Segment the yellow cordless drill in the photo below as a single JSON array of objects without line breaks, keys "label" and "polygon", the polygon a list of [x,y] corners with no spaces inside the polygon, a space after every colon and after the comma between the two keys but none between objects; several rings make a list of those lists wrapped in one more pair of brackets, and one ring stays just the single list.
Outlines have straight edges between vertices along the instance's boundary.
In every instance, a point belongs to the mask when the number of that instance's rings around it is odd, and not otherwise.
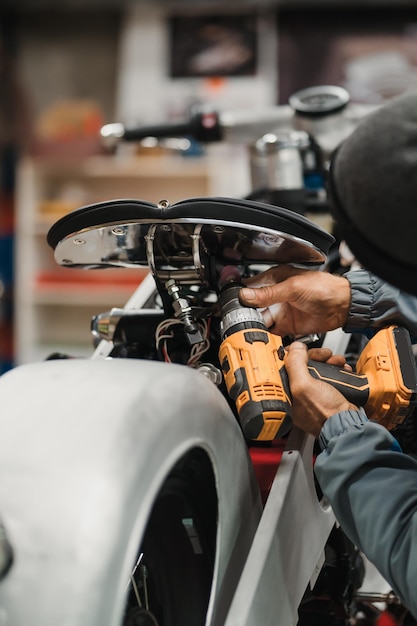
[{"label": "yellow cordless drill", "polygon": [[[287,433],[291,425],[291,394],[285,366],[286,353],[281,337],[268,331],[261,314],[257,309],[241,304],[238,293],[243,285],[233,282],[224,286],[219,295],[222,342],[219,351],[219,357],[228,393],[235,403],[243,433],[247,439],[255,441],[271,441]],[[377,421],[390,429],[402,423],[410,414],[417,404],[417,369],[408,331],[398,325],[379,330],[367,343],[356,364],[356,374],[326,363],[309,361],[308,367],[312,376],[333,385],[353,404],[364,407],[369,418]]]}]

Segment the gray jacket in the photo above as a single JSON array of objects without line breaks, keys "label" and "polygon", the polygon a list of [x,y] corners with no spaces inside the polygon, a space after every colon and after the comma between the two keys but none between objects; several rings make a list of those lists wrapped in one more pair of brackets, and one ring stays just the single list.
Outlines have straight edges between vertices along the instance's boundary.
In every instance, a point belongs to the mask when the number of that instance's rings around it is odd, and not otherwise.
[{"label": "gray jacket", "polygon": [[[341,526],[349,537],[375,565],[413,615],[417,618],[417,460],[402,452],[395,438],[383,427],[375,422],[368,421],[364,409],[347,411],[334,415],[328,419],[322,429],[319,440],[322,450],[316,459],[315,472],[323,492],[329,501]],[[369,328],[373,329],[393,323],[407,327],[411,334],[417,336],[417,298],[408,295],[388,285],[363,269],[345,274],[351,284],[352,295],[351,310],[346,328],[358,330]]]},{"label": "gray jacket", "polygon": [[351,301],[349,314],[345,329],[348,332],[360,331],[364,332],[392,324],[396,324],[406,327],[413,336],[417,339],[417,297],[411,296],[381,280],[366,270],[361,269],[345,273],[345,277],[349,280],[351,288]]}]

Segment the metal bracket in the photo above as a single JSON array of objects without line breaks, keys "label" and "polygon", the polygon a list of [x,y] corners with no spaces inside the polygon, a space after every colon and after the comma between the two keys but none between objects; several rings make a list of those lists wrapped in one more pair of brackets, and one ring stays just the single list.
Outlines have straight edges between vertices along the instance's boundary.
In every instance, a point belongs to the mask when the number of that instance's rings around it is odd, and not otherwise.
[{"label": "metal bracket", "polygon": [[297,611],[305,591],[311,580],[317,576],[322,566],[322,556],[325,544],[335,522],[332,510],[325,502],[319,502],[314,485],[313,466],[313,446],[314,438],[293,427],[284,453],[276,474],[268,499],[224,626],[254,626],[259,623],[260,614],[264,625],[276,624],[278,619],[280,626],[294,626],[298,621]]}]

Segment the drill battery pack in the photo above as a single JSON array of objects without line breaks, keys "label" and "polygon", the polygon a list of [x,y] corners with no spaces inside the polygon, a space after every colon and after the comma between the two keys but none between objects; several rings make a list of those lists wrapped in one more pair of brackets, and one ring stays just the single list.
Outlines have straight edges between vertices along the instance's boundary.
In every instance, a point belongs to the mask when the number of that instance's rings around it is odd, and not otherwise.
[{"label": "drill battery pack", "polygon": [[369,395],[365,405],[365,409],[369,419],[377,421],[390,430],[402,423],[412,414],[417,404],[417,371],[416,362],[409,334],[405,328],[397,326],[390,326],[379,331],[373,336],[363,350],[356,364],[357,374],[364,374],[368,380]]}]

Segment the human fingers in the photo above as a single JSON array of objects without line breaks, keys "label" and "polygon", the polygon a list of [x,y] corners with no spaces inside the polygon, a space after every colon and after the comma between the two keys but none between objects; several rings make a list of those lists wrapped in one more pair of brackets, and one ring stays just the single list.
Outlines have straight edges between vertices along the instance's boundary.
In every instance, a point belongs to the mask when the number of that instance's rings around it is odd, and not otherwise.
[{"label": "human fingers", "polygon": [[333,354],[331,349],[329,348],[312,348],[308,349],[308,356],[309,360],[313,360],[323,362],[327,362],[329,358],[331,358]]},{"label": "human fingers", "polygon": [[267,328],[270,329],[275,326],[277,320],[279,320],[281,316],[280,313],[281,303],[276,303],[278,304],[273,304],[268,307],[261,309],[260,310],[264,320],[264,322]]},{"label": "human fingers", "polygon": [[351,372],[353,371],[352,367],[347,363],[345,357],[342,355],[332,355],[326,362],[329,364],[336,366],[341,369]]},{"label": "human fingers", "polygon": [[303,342],[295,341],[288,347],[285,359],[285,367],[289,378],[291,393],[301,391],[305,385],[309,385],[311,383],[312,379],[307,367],[309,355],[307,347]]},{"label": "human fingers", "polygon": [[285,365],[288,376],[292,399],[292,419],[294,424],[317,437],[324,423],[330,416],[345,410],[356,407],[347,401],[342,394],[331,385],[320,380],[317,380],[311,376],[307,368],[308,354],[306,346],[300,342],[295,342],[289,346],[285,361]]},{"label": "human fingers", "polygon": [[[285,302],[289,302],[297,294],[293,291],[296,287],[297,292],[306,288],[308,279],[311,274],[310,270],[295,268],[289,265],[280,265],[272,268],[260,274],[245,281],[246,286],[241,289],[239,295],[242,302],[259,308],[264,307],[268,307],[276,303]],[[294,277],[300,277],[301,281],[296,285],[291,279]]]},{"label": "human fingers", "polygon": [[243,284],[248,287],[257,288],[281,282],[291,276],[302,274],[309,270],[294,267],[290,265],[278,265],[272,267],[249,278],[243,279]]},{"label": "human fingers", "polygon": [[240,301],[244,304],[247,304],[253,307],[260,308],[264,307],[267,308],[274,304],[281,302],[285,302],[289,296],[287,295],[286,288],[282,289],[280,284],[274,284],[254,288],[250,287],[244,287],[240,289],[239,296]]},{"label": "human fingers", "polygon": [[312,348],[308,350],[308,354],[309,360],[324,362],[344,369],[348,371],[352,371],[351,366],[346,363],[346,358],[342,355],[337,354],[333,354],[329,348]]},{"label": "human fingers", "polygon": [[257,288],[241,288],[239,295],[241,302],[257,308],[269,308],[273,305],[279,303],[281,307],[278,312],[272,315],[274,322],[273,332],[280,334],[305,334],[313,332],[325,332],[345,325],[348,315],[350,304],[350,283],[345,277],[335,276],[327,272],[307,271],[303,273],[290,276],[282,282],[277,283]]}]

